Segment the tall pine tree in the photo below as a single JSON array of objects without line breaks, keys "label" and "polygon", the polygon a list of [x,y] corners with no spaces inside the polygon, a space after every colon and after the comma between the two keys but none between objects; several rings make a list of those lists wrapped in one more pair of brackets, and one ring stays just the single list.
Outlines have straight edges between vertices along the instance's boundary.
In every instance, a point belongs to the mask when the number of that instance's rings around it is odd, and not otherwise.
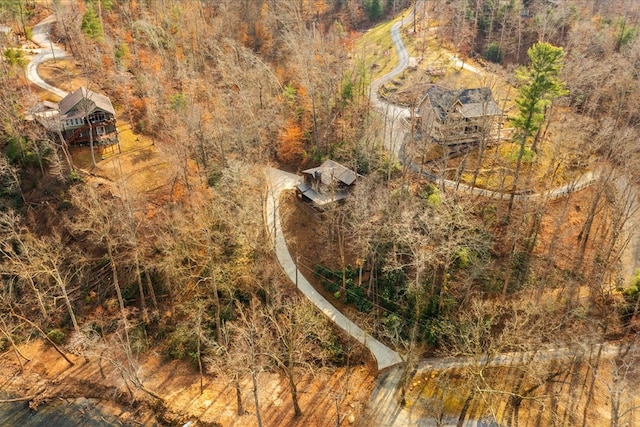
[{"label": "tall pine tree", "polygon": [[[515,101],[518,109],[518,114],[509,119],[515,129],[515,140],[520,144],[507,217],[507,220],[511,213],[527,143],[531,137],[536,134],[544,122],[547,108],[554,99],[567,93],[560,78],[563,62],[563,47],[557,47],[545,42],[539,42],[529,48],[528,53],[531,63],[528,67],[521,67],[516,72],[516,77],[519,83],[518,96]],[[535,150],[535,146],[532,146],[531,150]]]}]

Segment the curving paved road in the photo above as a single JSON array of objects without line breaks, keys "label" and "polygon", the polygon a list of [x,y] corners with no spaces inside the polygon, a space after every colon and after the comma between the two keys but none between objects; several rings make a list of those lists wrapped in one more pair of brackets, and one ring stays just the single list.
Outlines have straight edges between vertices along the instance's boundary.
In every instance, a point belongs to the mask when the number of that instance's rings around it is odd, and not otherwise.
[{"label": "curving paved road", "polygon": [[[393,116],[399,118],[409,118],[411,115],[409,109],[388,102],[380,96],[379,90],[382,85],[402,73],[408,66],[409,58],[408,53],[402,41],[400,31],[402,22],[400,21],[391,26],[391,37],[398,56],[398,64],[387,74],[377,79],[371,84],[372,104],[376,109],[384,113],[388,113]],[[413,12],[409,16],[408,20],[412,20]]]},{"label": "curving paved road", "polygon": [[[387,101],[379,95],[379,90],[382,85],[402,73],[408,66],[408,53],[400,35],[401,23],[411,21],[413,14],[413,8],[406,21],[400,21],[393,25],[390,31],[392,40],[398,56],[398,63],[391,72],[379,78],[371,84],[371,100],[372,106],[385,116],[386,123],[384,138],[384,146],[388,151],[393,153],[400,162],[404,164],[408,161],[412,170],[419,173],[421,169],[415,162],[405,156],[404,146],[406,137],[409,132],[407,128],[407,119],[411,117],[411,112],[409,108],[396,105]],[[521,201],[541,199],[552,199],[562,197],[592,184],[598,179],[598,172],[589,171],[584,174],[574,181],[566,185],[540,193],[515,195],[514,201]],[[422,170],[423,175],[443,189],[448,189],[458,192],[464,192],[479,196],[496,199],[510,199],[510,193],[491,190],[472,186],[451,180],[445,179],[427,171]],[[455,65],[477,74],[484,74],[483,71],[464,62],[452,53],[447,53]]]},{"label": "curving paved road", "polygon": [[[400,407],[398,400],[398,386],[402,376],[401,358],[399,354],[372,337],[348,319],[315,290],[304,276],[299,273],[286,245],[280,222],[278,197],[284,189],[292,189],[300,180],[299,176],[271,168],[267,172],[269,189],[265,203],[265,221],[274,241],[277,258],[283,269],[292,282],[297,283],[298,289],[338,326],[368,348],[376,359],[379,370],[393,367],[382,375],[372,395],[366,411],[371,424],[379,426],[431,425],[432,419],[420,413],[413,413],[412,408]],[[401,21],[391,28],[391,33],[399,58],[398,65],[388,74],[372,83],[372,105],[392,119],[389,132],[385,136],[385,144],[401,161],[402,147],[406,130],[403,125],[410,114],[408,109],[388,103],[378,95],[378,90],[383,83],[400,74],[408,66],[408,55],[400,36]],[[27,77],[34,84],[60,97],[66,96],[68,92],[48,84],[37,73],[37,64],[55,58],[62,58],[70,55],[49,41],[50,24],[56,21],[53,15],[33,27],[33,39],[43,50],[27,65]],[[509,366],[522,360],[522,353],[498,355],[489,361],[460,357],[424,359],[416,369],[423,372],[486,363],[491,366]],[[589,185],[597,179],[597,173],[588,172],[575,182],[542,194],[516,196],[517,200],[540,197],[559,197]],[[488,197],[504,198],[506,194],[459,184],[453,181],[440,179],[438,183],[446,187]],[[545,360],[569,357],[569,349],[540,351],[535,357]],[[611,357],[617,350],[615,346],[606,345],[606,356]],[[448,425],[455,425],[455,418],[444,420]],[[465,63],[465,68],[473,72],[479,71]],[[640,249],[635,248],[636,261],[640,258]],[[475,425],[474,421],[468,420],[464,425]],[[637,202],[634,197],[633,202],[635,210]],[[636,243],[640,248],[640,236]]]},{"label": "curving paved road", "polygon": [[[380,377],[366,407],[364,419],[359,425],[398,426],[416,425],[421,426],[457,426],[457,417],[445,417],[441,425],[431,414],[427,414],[416,405],[403,407],[399,401],[399,388],[404,372],[405,366],[395,366]],[[404,141],[408,131],[405,124],[407,118],[411,116],[409,109],[391,104],[379,96],[379,88],[387,81],[403,72],[408,65],[408,54],[400,36],[401,21],[391,27],[391,35],[399,60],[398,64],[391,72],[372,83],[372,105],[390,121],[390,126],[385,126],[384,144],[387,150],[393,153],[403,163],[408,160],[404,155]],[[457,367],[471,366],[479,363],[494,366],[510,366],[523,361],[522,354],[505,354],[495,356],[489,360],[485,354],[484,358],[455,357],[423,359],[416,368],[416,372],[428,372]],[[574,182],[558,188],[542,193],[515,196],[517,201],[560,197],[590,185],[597,179],[597,173],[587,172]],[[443,188],[447,188],[460,192],[467,192],[475,195],[499,199],[508,199],[510,194],[475,187],[442,178],[428,172],[422,171],[425,176]],[[547,350],[535,356],[541,359],[550,359],[567,357],[569,350]],[[483,72],[461,61],[451,53],[450,57],[458,66],[479,74]],[[466,420],[463,426],[474,426],[481,425],[479,420]],[[415,172],[420,172],[419,166],[409,159],[411,169]]]},{"label": "curving paved road", "polygon": [[[266,223],[269,231],[274,239],[276,253],[278,260],[288,277],[297,285],[299,290],[325,314],[348,334],[367,347],[376,359],[379,371],[402,362],[400,355],[383,344],[357,326],[339,311],[321,295],[317,292],[303,275],[299,273],[289,251],[280,225],[279,208],[279,195],[284,190],[293,188],[300,180],[299,176],[274,169],[270,169],[267,174],[269,189],[265,207]],[[32,59],[28,66],[28,79],[38,86],[59,96],[65,97],[68,93],[45,82],[37,73],[37,65],[41,62],[52,59],[54,55],[58,58],[68,56],[66,52],[53,45],[53,49],[40,53]],[[52,15],[33,28],[33,40],[43,48],[50,43],[49,36],[50,24],[55,21],[55,16]]]},{"label": "curving paved road", "polygon": [[401,356],[364,331],[340,312],[333,305],[317,292],[305,277],[297,270],[296,265],[288,249],[281,226],[279,208],[279,197],[282,191],[292,189],[300,182],[300,177],[296,175],[272,168],[266,172],[269,188],[265,203],[265,221],[271,235],[274,240],[276,256],[283,269],[291,281],[297,284],[298,289],[328,317],[337,325],[347,333],[369,349],[377,362],[378,370],[382,370],[402,362]]},{"label": "curving paved road", "polygon": [[53,59],[61,59],[69,56],[68,53],[52,42],[49,35],[52,23],[56,21],[56,15],[51,15],[32,28],[32,40],[41,47],[41,52],[33,57],[27,66],[27,78],[33,83],[39,87],[56,95],[63,99],[69,93],[49,84],[43,80],[37,72],[37,68],[40,63]]},{"label": "curving paved road", "polygon": [[400,31],[403,22],[410,22],[413,17],[413,9],[407,19],[396,22],[391,28],[391,37],[398,56],[398,63],[390,72],[371,83],[371,103],[374,108],[384,115],[386,123],[383,138],[385,148],[403,163],[405,159],[403,153],[402,149],[407,132],[406,125],[407,121],[411,116],[411,112],[408,108],[396,105],[387,101],[381,96],[379,90],[383,84],[389,81],[400,74],[407,68],[409,61],[408,53],[402,41]]}]

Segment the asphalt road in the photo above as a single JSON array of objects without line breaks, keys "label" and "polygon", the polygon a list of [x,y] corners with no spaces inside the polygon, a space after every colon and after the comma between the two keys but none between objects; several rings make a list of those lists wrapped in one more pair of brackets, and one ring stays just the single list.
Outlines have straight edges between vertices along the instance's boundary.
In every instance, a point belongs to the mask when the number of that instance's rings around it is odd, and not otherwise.
[{"label": "asphalt road", "polygon": [[41,88],[63,98],[69,93],[49,84],[43,80],[37,72],[37,68],[40,63],[50,60],[64,58],[68,56],[67,52],[62,49],[51,41],[49,32],[52,24],[56,19],[55,15],[52,15],[47,18],[32,28],[32,40],[40,46],[41,51],[32,58],[27,66],[27,78],[33,83]]},{"label": "asphalt road", "polygon": [[[405,157],[404,145],[409,132],[407,120],[412,116],[409,108],[390,103],[380,96],[379,89],[383,84],[400,75],[409,65],[409,56],[401,36],[401,27],[403,22],[410,22],[413,17],[413,8],[407,18],[394,24],[390,30],[391,38],[398,56],[398,64],[387,74],[379,78],[371,84],[371,105],[382,114],[387,122],[385,127],[384,144],[386,149],[394,154],[401,163],[409,162],[412,170],[417,173],[422,169],[415,162]],[[514,200],[519,202],[541,198],[552,199],[564,196],[594,183],[598,177],[597,172],[589,171],[571,183],[542,193],[522,194],[516,195]],[[475,187],[440,177],[427,171],[422,171],[426,178],[432,181],[444,190],[468,193],[474,195],[496,199],[510,199],[510,193],[497,191]],[[451,52],[447,54],[456,66],[477,74],[484,74],[483,71],[461,60]]]},{"label": "asphalt road", "polygon": [[306,278],[299,271],[288,249],[281,226],[279,208],[279,197],[282,191],[293,189],[300,180],[299,176],[276,169],[270,167],[267,173],[267,180],[269,187],[265,204],[265,221],[274,241],[276,256],[283,269],[291,281],[296,284],[299,290],[331,320],[348,334],[369,349],[376,360],[378,369],[382,370],[402,362],[400,355],[367,333],[345,316],[320,294],[316,291]]},{"label": "asphalt road", "polygon": [[371,105],[384,116],[386,121],[385,132],[383,139],[385,147],[388,151],[394,153],[395,157],[403,161],[403,151],[402,149],[407,132],[406,124],[411,115],[410,109],[388,102],[380,96],[379,91],[382,85],[400,74],[407,68],[409,61],[408,53],[402,40],[400,31],[402,23],[411,21],[413,17],[413,10],[406,20],[400,21],[394,24],[390,30],[393,43],[398,56],[398,63],[389,73],[379,78],[371,84]]}]

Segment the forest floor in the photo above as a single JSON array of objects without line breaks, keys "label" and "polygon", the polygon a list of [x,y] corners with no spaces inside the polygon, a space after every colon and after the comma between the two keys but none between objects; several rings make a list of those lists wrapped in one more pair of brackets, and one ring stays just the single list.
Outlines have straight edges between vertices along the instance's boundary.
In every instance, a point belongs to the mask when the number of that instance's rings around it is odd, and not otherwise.
[{"label": "forest floor", "polygon": [[[497,419],[507,425],[514,412],[510,395],[526,395],[518,409],[520,425],[551,425],[557,421],[550,416],[562,416],[569,425],[578,424],[584,415],[594,425],[608,425],[612,415],[611,401],[618,389],[625,396],[620,404],[628,410],[640,401],[640,396],[634,391],[635,374],[629,373],[609,355],[593,362],[594,352],[581,357],[568,350],[565,356],[539,363],[515,362],[513,366],[484,367],[483,383],[473,383],[478,367],[474,365],[422,370],[411,379],[407,391],[405,408],[396,405],[399,398],[397,384],[385,384],[383,373],[377,386],[385,389],[375,394],[383,400],[373,400],[357,425],[364,426],[383,421],[387,425],[455,425],[469,393],[476,393],[475,403],[468,409],[466,425],[479,425],[484,420]],[[330,214],[321,215],[289,194],[283,197],[281,205],[281,218],[291,255],[299,259],[299,269],[321,294],[362,327],[372,329],[373,316],[360,313],[352,306],[344,304],[323,288],[318,278],[313,276],[313,267],[318,263],[335,270],[342,268],[336,239],[332,239],[329,230]],[[541,220],[541,230],[534,256],[554,259],[549,274],[559,274],[570,269],[575,260],[575,241],[586,214],[593,189],[586,188],[569,196],[549,202]],[[573,383],[576,378],[589,378],[593,363],[597,364],[597,377],[593,384],[591,393]],[[548,289],[543,297],[549,305],[557,302],[569,289]],[[346,264],[354,265],[357,257],[347,249],[345,256]],[[583,288],[577,298],[588,298],[588,290]],[[621,334],[612,327],[610,339],[615,339]],[[627,420],[634,415],[631,411],[624,416]],[[597,311],[587,315],[598,316]],[[578,333],[574,329],[566,334]]]},{"label": "forest floor", "polygon": [[[166,361],[158,349],[152,349],[137,359],[137,372],[145,387],[164,397],[166,407],[159,411],[154,399],[131,387],[138,401],[132,406],[120,368],[97,357],[68,356],[76,363],[70,367],[51,346],[38,339],[20,346],[21,351],[32,360],[26,363],[23,373],[11,351],[0,356],[0,390],[16,397],[35,395],[28,403],[36,410],[38,405],[81,398],[98,399],[103,417],[111,422],[127,425],[151,425],[156,424],[181,425],[192,419],[194,426],[219,425],[240,427],[255,424],[255,410],[249,377],[241,382],[246,414],[238,417],[235,391],[227,378],[205,375],[203,382],[203,393],[200,392],[200,378],[196,370],[186,362]],[[299,394],[303,417],[294,418],[287,381],[277,373],[263,372],[259,373],[261,415],[265,426],[333,426],[338,412],[344,425],[353,424],[359,416],[370,394],[374,381],[369,369],[365,366],[322,371],[302,377],[299,386]]]},{"label": "forest floor", "polygon": [[[324,297],[366,330],[372,330],[371,316],[360,313],[351,305],[347,305],[336,299],[331,292],[324,289],[319,278],[314,276],[314,268],[319,264],[333,270],[343,269],[337,237],[330,232],[330,213],[321,214],[308,205],[298,201],[291,192],[283,197],[281,207],[281,219],[289,250],[293,258],[297,258],[300,271]],[[575,262],[577,238],[585,221],[594,189],[587,187],[577,192],[548,202],[541,214],[541,224],[538,236],[538,243],[534,249],[534,256],[550,259],[548,267],[550,273],[562,274],[563,271],[569,271]],[[358,256],[347,243],[344,252],[344,261],[347,266],[356,266]],[[489,228],[502,226],[500,220],[493,211],[483,213],[483,219]],[[589,259],[592,248],[588,246],[584,255]],[[477,196],[476,203],[482,204],[483,199]]]}]

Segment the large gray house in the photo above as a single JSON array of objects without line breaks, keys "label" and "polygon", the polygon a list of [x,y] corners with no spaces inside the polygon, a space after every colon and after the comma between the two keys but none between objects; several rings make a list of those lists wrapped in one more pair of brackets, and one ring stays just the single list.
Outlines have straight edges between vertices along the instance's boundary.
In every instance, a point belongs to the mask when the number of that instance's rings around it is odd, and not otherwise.
[{"label": "large gray house", "polygon": [[497,136],[502,115],[502,111],[494,100],[490,89],[486,87],[458,90],[449,89],[441,86],[433,85],[426,91],[415,114],[420,117],[419,126],[421,133],[426,137],[438,144],[450,147],[458,145],[472,145],[477,143],[483,138],[493,139]]},{"label": "large gray house", "polygon": [[106,96],[81,87],[66,96],[57,104],[46,101],[39,103],[32,112],[32,117],[41,124],[51,133],[53,138],[63,138],[66,143],[71,146],[78,146],[89,145],[92,141],[95,146],[105,146],[118,144],[115,111],[110,99]]}]

